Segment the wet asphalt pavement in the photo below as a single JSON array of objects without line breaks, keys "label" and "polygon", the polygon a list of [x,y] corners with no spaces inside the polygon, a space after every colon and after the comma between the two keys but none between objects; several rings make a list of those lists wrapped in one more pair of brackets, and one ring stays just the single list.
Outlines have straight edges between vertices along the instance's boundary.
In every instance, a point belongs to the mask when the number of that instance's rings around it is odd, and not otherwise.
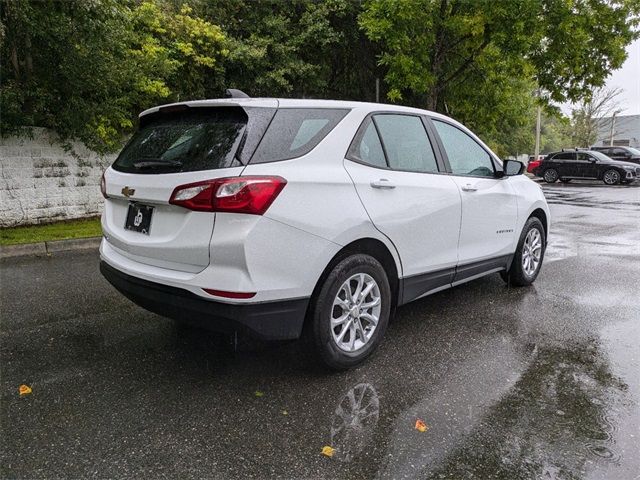
[{"label": "wet asphalt pavement", "polygon": [[[359,369],[333,375],[317,369],[302,356],[298,343],[261,344],[241,339],[236,352],[218,335],[183,327],[133,306],[99,276],[97,252],[60,254],[52,257],[12,259],[1,262],[1,406],[0,475],[4,478],[273,478],[640,479],[640,185],[611,187],[593,183],[543,186],[553,214],[552,235],[542,271],[533,288],[507,288],[496,274],[401,307],[378,353]],[[22,398],[18,395],[19,384],[30,384],[34,392]],[[417,418],[429,426],[424,433],[414,429]],[[332,459],[320,454],[325,445],[335,449]]]}]

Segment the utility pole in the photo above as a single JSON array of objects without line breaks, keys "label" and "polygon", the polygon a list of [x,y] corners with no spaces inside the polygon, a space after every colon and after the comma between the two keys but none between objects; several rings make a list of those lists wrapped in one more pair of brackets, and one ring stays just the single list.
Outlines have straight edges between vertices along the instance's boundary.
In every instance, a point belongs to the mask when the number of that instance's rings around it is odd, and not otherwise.
[{"label": "utility pole", "polygon": [[610,131],[610,135],[609,146],[613,146],[613,141],[615,125],[615,118],[618,112],[619,111],[614,111],[612,115]]},{"label": "utility pole", "polygon": [[541,107],[539,104],[537,107],[536,134],[535,143],[534,160],[538,160],[540,152],[540,145],[541,123]]},{"label": "utility pole", "polygon": [[376,78],[375,83],[376,99],[376,103],[379,103],[380,83],[380,79],[378,78]]}]

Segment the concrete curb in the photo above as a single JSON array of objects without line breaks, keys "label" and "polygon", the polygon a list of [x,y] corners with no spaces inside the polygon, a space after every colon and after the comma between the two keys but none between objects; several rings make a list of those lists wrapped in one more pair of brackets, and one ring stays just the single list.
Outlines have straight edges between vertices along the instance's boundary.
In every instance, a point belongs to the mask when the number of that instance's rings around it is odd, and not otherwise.
[{"label": "concrete curb", "polygon": [[49,254],[66,251],[94,249],[98,248],[102,237],[85,238],[62,240],[35,243],[31,244],[12,245],[0,246],[0,259],[5,258],[28,256],[45,256]]}]

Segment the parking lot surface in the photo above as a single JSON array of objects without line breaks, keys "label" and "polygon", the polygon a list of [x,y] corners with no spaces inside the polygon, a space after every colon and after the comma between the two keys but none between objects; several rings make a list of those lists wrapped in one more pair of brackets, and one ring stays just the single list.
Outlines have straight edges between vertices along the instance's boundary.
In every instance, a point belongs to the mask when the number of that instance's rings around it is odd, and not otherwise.
[{"label": "parking lot surface", "polygon": [[[263,344],[240,338],[235,350],[225,338],[205,331],[186,328],[134,306],[114,290],[99,274],[97,252],[60,254],[47,258],[8,259],[1,263],[1,338],[0,475],[4,478],[355,478],[523,478],[638,479],[640,468],[640,185],[610,187],[586,181],[543,186],[553,217],[549,246],[540,276],[531,288],[507,288],[496,274],[401,307],[378,352],[360,368],[342,373],[326,373],[305,359],[300,343]],[[29,384],[33,393],[20,397],[17,387]],[[324,446],[333,448],[331,457],[320,454]],[[415,428],[418,419],[427,426],[423,433]]]}]

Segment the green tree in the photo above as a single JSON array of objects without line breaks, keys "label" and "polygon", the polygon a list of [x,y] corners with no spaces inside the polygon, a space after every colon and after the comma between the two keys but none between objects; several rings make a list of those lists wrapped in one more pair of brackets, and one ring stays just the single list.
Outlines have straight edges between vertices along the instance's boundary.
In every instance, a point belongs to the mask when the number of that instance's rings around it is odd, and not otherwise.
[{"label": "green tree", "polygon": [[570,120],[556,109],[548,109],[543,114],[541,124],[541,153],[546,154],[570,147],[574,146],[571,139],[570,132]]},{"label": "green tree", "polygon": [[3,40],[0,54],[3,68],[0,95],[2,114],[0,126],[3,133],[10,133],[20,126],[42,126],[54,129],[64,138],[77,137],[98,151],[114,150],[121,145],[122,133],[131,129],[139,111],[155,104],[182,98],[195,98],[205,94],[205,78],[220,78],[220,62],[228,53],[224,36],[218,27],[193,16],[189,7],[175,8],[172,4],[158,0],[146,0],[142,2],[107,0],[87,2],[73,2],[6,0],[1,5],[0,20],[2,24]]},{"label": "green tree", "polygon": [[638,35],[635,31],[640,10],[640,0],[522,0],[515,2],[497,2],[490,0],[415,0],[411,1],[381,0],[368,0],[359,19],[361,26],[372,41],[377,42],[381,51],[379,62],[386,71],[385,79],[388,84],[388,99],[450,114],[473,127],[502,152],[513,153],[528,141],[533,91],[536,86],[546,93],[546,101],[575,100],[589,93],[594,86],[601,85],[612,70],[621,66],[626,56],[625,47]]},{"label": "green tree", "polygon": [[[598,134],[601,129],[611,124],[610,118],[617,115],[622,112],[619,100],[622,90],[617,88],[610,89],[604,88],[600,88],[595,90],[578,104],[577,108],[573,109],[571,119],[571,139],[574,145],[582,147],[587,147],[593,145],[598,138]],[[615,136],[615,132],[610,132]]]},{"label": "green tree", "polygon": [[327,0],[312,2],[304,0],[281,1],[277,0],[202,0],[195,9],[208,21],[219,24],[229,39],[230,53],[225,65],[225,78],[227,86],[241,89],[254,96],[324,97],[374,100],[375,96],[375,79],[379,69],[373,44],[356,25],[361,9],[360,4],[349,0]]}]

